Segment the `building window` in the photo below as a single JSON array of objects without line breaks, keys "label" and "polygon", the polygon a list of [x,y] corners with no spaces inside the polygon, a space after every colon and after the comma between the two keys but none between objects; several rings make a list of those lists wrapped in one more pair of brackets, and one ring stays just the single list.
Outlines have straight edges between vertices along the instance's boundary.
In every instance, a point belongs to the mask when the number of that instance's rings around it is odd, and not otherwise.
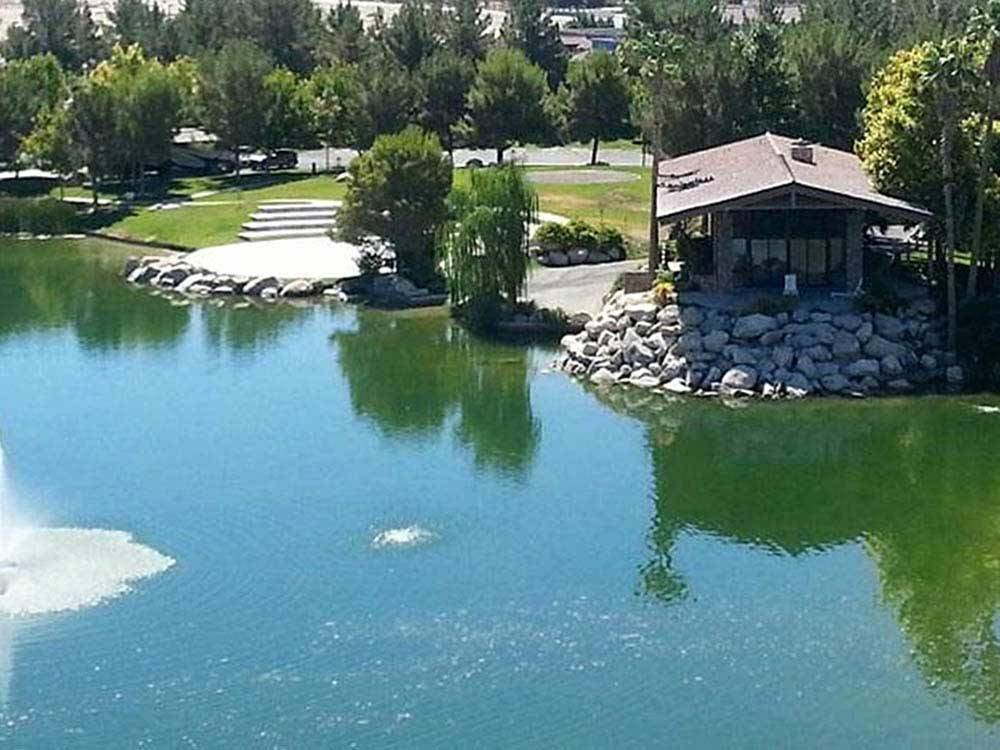
[{"label": "building window", "polygon": [[753,210],[732,212],[734,233],[732,249],[734,258],[733,277],[735,286],[768,287],[782,287],[785,274],[795,273],[801,286],[843,286],[846,282],[846,223],[847,211],[832,209],[792,209],[788,210]]}]

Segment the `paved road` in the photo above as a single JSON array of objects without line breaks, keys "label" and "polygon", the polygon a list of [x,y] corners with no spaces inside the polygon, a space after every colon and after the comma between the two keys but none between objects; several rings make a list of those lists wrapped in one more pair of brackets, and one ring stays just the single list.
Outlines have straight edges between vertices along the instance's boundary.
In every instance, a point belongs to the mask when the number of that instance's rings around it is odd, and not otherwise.
[{"label": "paved road", "polygon": [[586,265],[558,268],[535,268],[529,276],[526,293],[528,297],[541,307],[560,308],[569,313],[584,312],[595,315],[600,311],[604,297],[620,274],[625,271],[638,269],[644,264],[640,259],[596,265]]},{"label": "paved road", "polygon": [[[547,148],[530,146],[511,148],[505,155],[505,159],[513,160],[528,166],[582,166],[589,165],[590,155],[590,147],[576,146],[562,146]],[[599,151],[599,160],[613,166],[640,166],[644,164],[641,149],[607,149]],[[323,149],[299,151],[299,170],[309,172],[315,167],[317,171],[324,171],[327,166],[327,154]],[[465,166],[471,159],[478,159],[484,164],[491,164],[495,162],[495,152],[491,150],[457,149],[455,153],[455,166]],[[346,167],[357,154],[353,149],[331,149],[329,156],[329,167]]]}]

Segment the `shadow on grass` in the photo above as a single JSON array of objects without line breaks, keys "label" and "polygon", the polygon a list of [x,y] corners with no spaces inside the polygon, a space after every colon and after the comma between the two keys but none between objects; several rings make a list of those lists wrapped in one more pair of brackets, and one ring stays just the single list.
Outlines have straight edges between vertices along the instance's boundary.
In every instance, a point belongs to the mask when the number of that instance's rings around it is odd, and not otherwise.
[{"label": "shadow on grass", "polygon": [[[234,174],[207,176],[174,176],[161,179],[151,178],[147,181],[144,192],[138,196],[134,183],[123,181],[106,181],[100,185],[100,197],[119,201],[129,198],[140,204],[186,200],[196,193],[206,191],[252,190],[300,182],[314,177],[311,173],[289,172],[273,172],[269,173],[243,172],[238,177]],[[60,186],[57,179],[34,177],[0,180],[0,194],[15,197],[40,197],[50,194]]]}]

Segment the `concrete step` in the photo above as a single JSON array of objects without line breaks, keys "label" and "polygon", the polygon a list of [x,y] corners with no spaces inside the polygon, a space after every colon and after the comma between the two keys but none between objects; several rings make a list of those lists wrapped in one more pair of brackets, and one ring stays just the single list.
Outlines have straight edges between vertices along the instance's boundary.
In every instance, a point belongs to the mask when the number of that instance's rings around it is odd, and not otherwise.
[{"label": "concrete step", "polygon": [[280,239],[326,237],[326,230],[322,229],[311,228],[299,229],[284,229],[258,230],[246,232],[242,232],[238,235],[240,240],[251,242]]},{"label": "concrete step", "polygon": [[320,230],[327,229],[334,226],[336,222],[334,218],[323,218],[321,219],[292,219],[257,221],[252,221],[244,223],[241,228],[246,231],[260,231],[294,229],[316,229]]},{"label": "concrete step", "polygon": [[249,216],[250,220],[254,222],[274,222],[288,220],[320,220],[335,219],[336,215],[336,210],[314,210],[310,211],[255,212]]},{"label": "concrete step", "polygon": [[281,201],[265,202],[258,204],[257,211],[260,213],[289,213],[314,212],[318,210],[336,210],[341,205],[341,201],[320,201]]}]

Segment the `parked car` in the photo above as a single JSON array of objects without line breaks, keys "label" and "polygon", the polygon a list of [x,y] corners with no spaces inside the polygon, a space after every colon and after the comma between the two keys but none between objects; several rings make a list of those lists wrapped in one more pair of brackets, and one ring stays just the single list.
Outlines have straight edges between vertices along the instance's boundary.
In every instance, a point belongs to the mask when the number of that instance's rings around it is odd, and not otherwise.
[{"label": "parked car", "polygon": [[269,153],[261,158],[256,160],[250,165],[253,170],[260,171],[269,171],[285,169],[295,169],[298,165],[298,156],[295,151],[288,149],[281,149]]}]

